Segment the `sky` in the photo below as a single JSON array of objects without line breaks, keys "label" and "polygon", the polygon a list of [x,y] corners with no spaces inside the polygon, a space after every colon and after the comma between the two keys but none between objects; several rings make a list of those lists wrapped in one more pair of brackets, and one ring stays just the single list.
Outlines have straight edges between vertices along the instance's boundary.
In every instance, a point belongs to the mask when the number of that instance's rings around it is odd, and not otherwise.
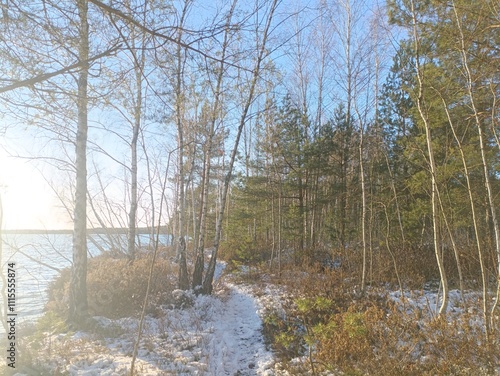
[{"label": "sky", "polygon": [[3,210],[3,218],[2,229],[71,229],[71,224],[67,214],[62,207],[49,185],[45,180],[42,174],[33,161],[23,159],[15,157],[9,156],[6,150],[0,147],[0,192]]},{"label": "sky", "polygon": [[[45,178],[60,180],[57,176],[58,172],[44,168],[43,163],[39,161],[15,157],[10,155],[41,155],[52,154],[49,144],[42,140],[35,144],[37,138],[29,131],[20,130],[12,141],[9,131],[9,138],[1,133],[2,127],[0,123],[0,193],[3,206],[3,221],[0,225],[2,229],[71,229],[72,225],[68,214],[64,209]],[[107,174],[105,184],[111,191],[114,185],[114,191],[109,195],[116,196],[118,191],[123,197],[123,184],[125,180],[123,172],[109,161],[99,166],[100,170]],[[107,149],[121,162],[127,161],[122,152],[116,152],[121,148],[118,134],[118,141],[114,140],[116,144]],[[95,141],[100,145],[113,143],[112,135],[109,133]],[[128,129],[121,122],[109,125],[114,132],[117,128]],[[304,6],[302,2],[298,0],[297,5]],[[94,130],[95,137],[99,136]],[[27,128],[25,124],[20,128]],[[198,22],[195,16],[194,22]],[[60,189],[66,189],[63,185]],[[127,207],[124,203],[121,207]]]},{"label": "sky", "polygon": [[[50,163],[50,158],[65,160],[71,157],[73,145],[65,145],[68,150],[63,150],[63,145],[55,138],[54,134],[32,125],[17,124],[5,127],[3,133],[0,123],[0,196],[3,208],[3,220],[0,226],[5,230],[31,229],[42,230],[72,229],[73,225],[70,216],[52,187],[69,203],[71,199],[70,179],[74,179],[74,175],[60,169]],[[88,187],[95,206],[99,211],[106,210],[105,215],[100,211],[101,218],[105,220],[107,226],[126,226],[128,217],[124,209],[124,198],[128,197],[124,185],[124,168],[104,154],[89,150],[87,163],[88,179]],[[92,128],[89,132],[89,140],[98,144],[117,160],[127,164],[129,149],[114,133],[105,132],[96,128],[96,119],[92,118]],[[145,214],[150,200],[149,196],[145,194],[144,181],[146,174],[145,162],[139,149],[140,164],[139,169],[139,190],[142,198],[139,203],[137,223],[140,226],[150,225],[150,217]],[[114,206],[111,214],[99,199],[101,190],[96,173],[96,166],[100,173],[100,178],[109,200]],[[89,226],[101,226],[95,220],[90,207],[88,205]],[[126,125],[119,123],[120,119],[115,119],[118,123],[113,123],[114,129],[126,129]],[[9,119],[4,118],[2,123],[9,123]],[[73,210],[71,203],[69,209]]]}]

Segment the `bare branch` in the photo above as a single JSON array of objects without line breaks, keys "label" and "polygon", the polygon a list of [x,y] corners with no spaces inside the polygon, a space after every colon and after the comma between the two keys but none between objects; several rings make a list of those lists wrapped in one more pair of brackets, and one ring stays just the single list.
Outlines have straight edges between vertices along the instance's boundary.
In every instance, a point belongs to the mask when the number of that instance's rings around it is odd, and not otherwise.
[{"label": "bare branch", "polygon": [[251,70],[235,64],[220,59],[204,52],[196,48],[189,44],[162,33],[157,30],[153,30],[147,27],[138,21],[127,15],[121,11],[110,6],[98,0],[89,0],[89,2],[95,5],[105,11],[111,15],[115,15],[129,22],[143,31],[153,36],[161,38],[169,42],[177,44],[206,58],[217,62],[226,64],[230,66],[250,72],[252,72]]},{"label": "bare branch", "polygon": [[87,60],[78,62],[63,68],[50,73],[46,73],[33,77],[29,79],[18,81],[12,84],[0,88],[0,94],[17,89],[23,87],[28,87],[38,83],[46,81],[53,77],[58,76],[62,74],[68,73],[75,69],[79,68],[99,59],[103,57],[108,56],[116,52],[121,48],[121,44],[119,44]]}]

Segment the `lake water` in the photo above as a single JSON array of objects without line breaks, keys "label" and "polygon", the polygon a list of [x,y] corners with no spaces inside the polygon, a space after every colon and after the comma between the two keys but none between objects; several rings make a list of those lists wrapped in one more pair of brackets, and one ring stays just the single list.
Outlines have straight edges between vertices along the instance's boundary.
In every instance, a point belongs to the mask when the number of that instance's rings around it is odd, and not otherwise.
[{"label": "lake water", "polygon": [[[4,234],[2,238],[2,244],[1,273],[7,278],[8,263],[15,263],[16,278],[16,310],[18,317],[17,321],[21,324],[34,320],[42,314],[47,298],[47,288],[50,283],[58,274],[60,270],[71,266],[72,258],[72,234],[24,234],[20,235]],[[88,244],[89,258],[98,255],[103,250],[108,250],[112,248],[126,249],[126,234],[115,234],[107,236],[98,234],[93,234],[88,237]],[[137,237],[137,244],[144,247],[150,245],[150,235],[142,234]],[[171,237],[167,235],[161,235],[159,240],[162,245],[171,243]],[[0,298],[2,320],[5,320],[3,306],[5,302]],[[0,332],[4,332],[3,325],[0,325]],[[0,287],[3,287],[1,280]]]}]

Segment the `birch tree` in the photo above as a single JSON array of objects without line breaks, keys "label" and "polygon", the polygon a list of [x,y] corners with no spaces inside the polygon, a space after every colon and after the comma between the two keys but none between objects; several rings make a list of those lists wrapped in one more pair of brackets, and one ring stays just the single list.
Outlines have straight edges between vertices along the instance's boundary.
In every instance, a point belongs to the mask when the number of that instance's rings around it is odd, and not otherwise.
[{"label": "birch tree", "polygon": [[448,303],[448,284],[442,256],[440,248],[439,225],[438,187],[437,180],[437,172],[432,141],[431,125],[424,108],[424,102],[423,93],[424,89],[423,72],[420,62],[421,57],[420,52],[421,47],[418,29],[419,22],[417,18],[417,11],[415,7],[415,2],[412,0],[410,2],[410,13],[415,56],[415,71],[417,79],[417,89],[418,91],[416,100],[417,108],[424,126],[427,146],[428,160],[431,178],[431,199],[432,211],[433,239],[434,249],[437,263],[439,270],[443,292],[443,297],[441,305],[439,309],[439,314],[446,314]]},{"label": "birch tree", "polygon": [[193,274],[192,285],[193,290],[198,291],[202,288],[203,281],[205,242],[206,228],[205,230],[208,208],[208,197],[211,175],[213,151],[215,147],[216,135],[216,126],[221,116],[223,93],[223,86],[226,70],[226,66],[225,61],[227,57],[226,55],[231,41],[231,26],[233,14],[235,10],[236,1],[233,1],[227,15],[226,22],[226,26],[223,38],[220,56],[221,60],[218,64],[213,94],[214,99],[206,118],[208,125],[207,139],[205,144],[203,168],[201,201],[201,207],[198,230],[199,237],[198,240],[195,266]]},{"label": "birch tree", "polygon": [[[88,100],[87,96],[89,68],[88,63],[83,65],[78,75],[78,91],[77,98],[78,120],[75,148],[76,185],[75,194],[73,242],[73,262],[69,289],[70,293],[68,317],[70,322],[80,325],[88,318],[87,289],[86,285],[87,271],[87,215],[86,211],[87,199],[87,160],[86,156],[87,150],[88,120]],[[79,42],[78,55],[79,61],[88,61],[89,53],[88,3],[86,0],[78,0],[77,4],[79,23]]]},{"label": "birch tree", "polygon": [[[490,175],[490,171],[488,161],[486,155],[486,144],[487,142],[485,134],[484,126],[479,113],[479,109],[476,103],[477,99],[474,88],[475,79],[474,79],[469,61],[470,60],[462,21],[457,7],[455,1],[452,1],[452,6],[455,19],[459,34],[459,44],[463,73],[466,80],[466,89],[473,117],[478,133],[480,153],[483,170],[485,187],[487,192],[489,207],[493,228],[495,243],[495,251],[497,259],[497,266],[500,268],[500,232],[495,201]],[[497,270],[497,293],[496,300],[492,308],[491,317],[495,317],[495,312],[500,296],[500,269]],[[489,323],[486,323],[486,329],[489,330]],[[492,108],[496,107],[493,104]]]},{"label": "birch tree", "polygon": [[357,144],[361,201],[361,239],[362,249],[361,282],[361,291],[364,292],[366,284],[368,242],[367,231],[367,196],[365,162],[365,134],[367,130],[369,112],[373,105],[373,101],[376,97],[371,89],[373,71],[370,66],[375,64],[374,52],[373,31],[364,27],[364,23],[369,21],[364,14],[364,8],[368,7],[364,1],[342,0],[334,3],[328,10],[332,25],[339,40],[337,50],[335,65],[337,67],[336,80],[340,88],[339,96],[341,101],[345,104],[345,110],[346,121],[356,120],[359,139]]},{"label": "birch tree", "polygon": [[[143,93],[143,79],[145,64],[145,53],[146,45],[144,33],[137,33],[136,28],[137,27],[131,26],[131,30],[129,50],[133,61],[135,80],[135,99],[133,102],[133,115],[132,136],[130,145],[131,153],[131,169],[130,205],[128,217],[128,228],[127,253],[130,259],[134,260],[136,249],[136,233],[138,201],[138,144],[142,121]],[[143,23],[148,6],[147,1],[145,1],[143,11]],[[139,46],[136,46],[137,34],[139,34]]]}]

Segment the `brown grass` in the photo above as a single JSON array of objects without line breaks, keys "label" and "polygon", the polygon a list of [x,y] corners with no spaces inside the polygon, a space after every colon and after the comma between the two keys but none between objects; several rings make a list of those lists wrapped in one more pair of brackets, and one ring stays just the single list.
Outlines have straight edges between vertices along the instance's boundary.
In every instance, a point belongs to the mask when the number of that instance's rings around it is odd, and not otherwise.
[{"label": "brown grass", "polygon": [[[147,287],[152,255],[148,254],[143,254],[131,264],[124,258],[115,258],[104,255],[89,260],[87,282],[89,310],[91,315],[113,318],[136,316],[142,308]],[[167,258],[157,258],[155,263],[149,300],[148,310],[151,312],[157,304],[168,304],[171,300],[171,291],[175,289],[177,274],[177,266],[172,264]],[[64,317],[67,309],[70,270],[66,269],[61,274],[51,285],[49,289],[49,301],[45,309],[54,311]]]},{"label": "brown grass", "polygon": [[[264,333],[276,353],[293,374],[303,372],[303,367],[314,368],[316,374],[326,371],[334,374],[361,375],[496,375],[495,367],[500,361],[500,345],[494,342],[486,343],[478,299],[471,299],[466,302],[466,309],[451,313],[446,317],[438,317],[429,313],[426,308],[410,310],[391,300],[387,295],[386,289],[371,287],[365,295],[360,295],[357,278],[341,270],[324,272],[311,268],[289,266],[282,273],[282,278],[275,277],[274,282],[287,286],[291,299],[289,303],[283,305],[286,315],[270,310],[264,320]],[[290,360],[301,356],[300,366]]]}]

